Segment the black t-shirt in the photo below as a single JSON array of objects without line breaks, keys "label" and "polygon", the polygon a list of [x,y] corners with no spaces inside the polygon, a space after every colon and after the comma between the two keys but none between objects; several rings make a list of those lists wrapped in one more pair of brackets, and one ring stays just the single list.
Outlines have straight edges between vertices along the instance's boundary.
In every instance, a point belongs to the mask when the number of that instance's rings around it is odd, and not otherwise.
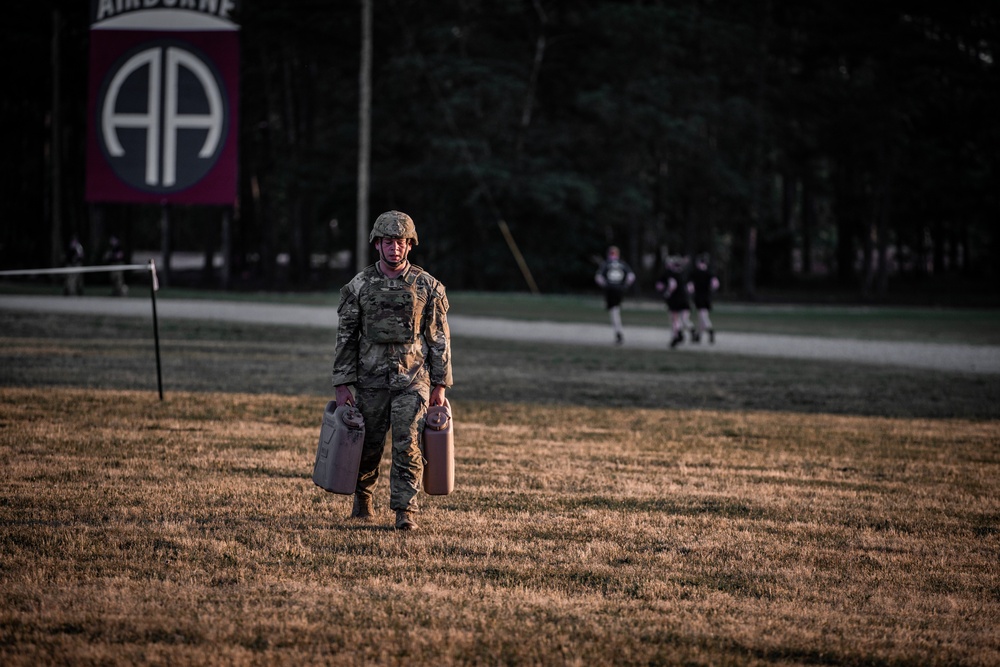
[{"label": "black t-shirt", "polygon": [[606,284],[606,288],[611,289],[624,290],[627,286],[627,281],[628,275],[632,272],[628,264],[618,258],[611,260],[607,260],[598,268],[598,274],[604,277]]}]

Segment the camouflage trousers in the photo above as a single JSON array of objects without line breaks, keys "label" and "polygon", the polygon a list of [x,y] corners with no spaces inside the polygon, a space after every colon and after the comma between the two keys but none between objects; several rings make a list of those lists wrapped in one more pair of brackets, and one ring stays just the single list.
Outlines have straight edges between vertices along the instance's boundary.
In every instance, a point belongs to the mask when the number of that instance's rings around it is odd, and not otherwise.
[{"label": "camouflage trousers", "polygon": [[356,493],[370,498],[373,494],[379,475],[379,465],[384,449],[387,432],[391,432],[390,509],[417,511],[416,497],[421,481],[423,469],[423,460],[420,448],[420,437],[423,430],[429,396],[429,387],[418,386],[399,391],[361,389],[357,391],[356,404],[365,421],[365,438],[361,458]]}]

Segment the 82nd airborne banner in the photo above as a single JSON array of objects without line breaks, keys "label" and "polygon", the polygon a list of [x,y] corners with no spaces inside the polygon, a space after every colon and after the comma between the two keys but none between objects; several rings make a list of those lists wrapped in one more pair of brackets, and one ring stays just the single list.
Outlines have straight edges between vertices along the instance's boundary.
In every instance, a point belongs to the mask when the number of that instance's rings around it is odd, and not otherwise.
[{"label": "82nd airborne banner", "polygon": [[238,83],[239,79],[239,28],[233,19],[239,0],[91,0],[86,197],[87,201],[232,205],[237,192]]}]

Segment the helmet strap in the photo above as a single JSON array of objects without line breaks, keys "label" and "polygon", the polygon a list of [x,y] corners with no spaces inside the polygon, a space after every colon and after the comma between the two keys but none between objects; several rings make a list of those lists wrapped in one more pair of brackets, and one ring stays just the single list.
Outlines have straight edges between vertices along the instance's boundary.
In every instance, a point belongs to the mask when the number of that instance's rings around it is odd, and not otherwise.
[{"label": "helmet strap", "polygon": [[405,265],[408,260],[408,252],[404,253],[401,259],[395,263],[388,260],[384,254],[381,245],[381,238],[376,239],[376,245],[381,262],[394,271]]}]

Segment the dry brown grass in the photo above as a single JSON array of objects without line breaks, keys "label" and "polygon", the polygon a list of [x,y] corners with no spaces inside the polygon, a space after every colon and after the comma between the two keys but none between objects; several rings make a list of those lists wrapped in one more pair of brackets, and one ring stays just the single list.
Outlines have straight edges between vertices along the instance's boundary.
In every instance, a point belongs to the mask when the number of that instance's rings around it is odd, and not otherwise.
[{"label": "dry brown grass", "polygon": [[324,398],[172,392],[163,404],[145,392],[0,388],[0,455],[5,479],[0,499],[0,664],[64,664],[540,664],[1000,664],[1000,429],[995,422],[733,412],[587,408],[457,403],[457,490],[448,497],[424,498],[419,533],[392,532],[383,481],[378,523],[368,527],[348,521],[349,498],[323,493],[309,479]]}]

